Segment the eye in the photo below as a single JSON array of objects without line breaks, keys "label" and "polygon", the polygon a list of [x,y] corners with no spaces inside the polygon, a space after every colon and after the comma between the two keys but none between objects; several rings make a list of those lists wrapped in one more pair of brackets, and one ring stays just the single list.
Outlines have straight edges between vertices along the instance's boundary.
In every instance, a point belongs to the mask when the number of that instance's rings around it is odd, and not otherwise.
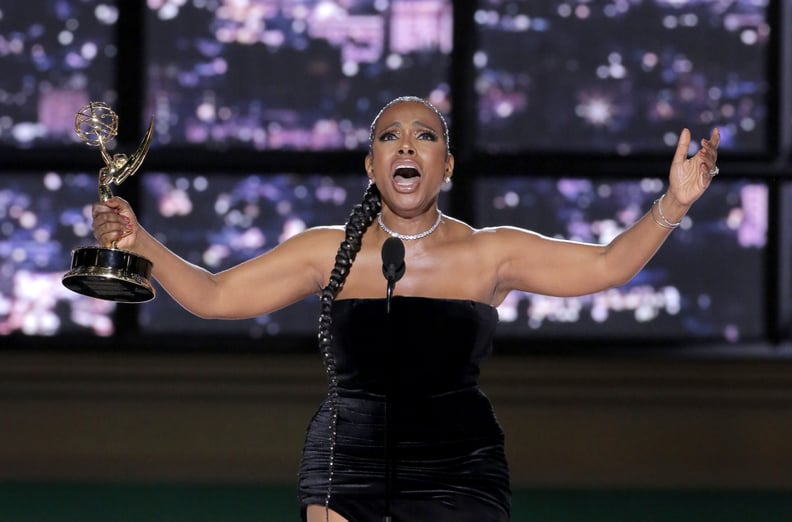
[{"label": "eye", "polygon": [[397,138],[396,132],[392,131],[386,131],[379,136],[379,141],[391,141]]},{"label": "eye", "polygon": [[437,141],[437,136],[434,132],[428,131],[423,131],[418,134],[418,139],[422,140],[433,141]]}]

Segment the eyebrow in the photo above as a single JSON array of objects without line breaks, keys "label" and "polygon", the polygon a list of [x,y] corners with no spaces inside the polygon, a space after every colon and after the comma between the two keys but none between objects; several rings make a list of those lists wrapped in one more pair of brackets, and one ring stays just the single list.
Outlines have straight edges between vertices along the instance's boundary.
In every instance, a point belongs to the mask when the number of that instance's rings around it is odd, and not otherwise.
[{"label": "eyebrow", "polygon": [[[411,124],[431,131],[437,133],[441,132],[433,127],[433,126],[423,122],[422,120],[412,120]],[[394,121],[389,124],[382,127],[379,132],[382,132],[386,130],[394,127],[403,128],[404,124],[400,121]]]}]

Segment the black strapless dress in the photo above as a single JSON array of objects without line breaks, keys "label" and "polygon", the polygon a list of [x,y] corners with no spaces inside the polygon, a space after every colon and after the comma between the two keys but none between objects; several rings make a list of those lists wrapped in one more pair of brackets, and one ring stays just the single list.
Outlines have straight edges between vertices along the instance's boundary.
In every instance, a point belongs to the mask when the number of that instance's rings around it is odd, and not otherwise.
[{"label": "black strapless dress", "polygon": [[[491,354],[493,337],[498,318],[496,308],[475,301],[394,296],[388,317],[385,299],[345,299],[333,303],[333,347],[338,385],[337,418],[334,451],[330,451],[332,408],[329,400],[322,403],[308,427],[300,469],[299,496],[303,509],[312,504],[324,506],[328,491],[329,464],[332,453],[333,469],[329,507],[352,522],[382,521],[385,513],[386,491],[390,491],[389,504],[393,522],[421,521],[488,522],[509,521],[510,511],[510,486],[502,432],[488,399],[478,388],[479,362]],[[386,487],[386,403],[390,485]]]}]

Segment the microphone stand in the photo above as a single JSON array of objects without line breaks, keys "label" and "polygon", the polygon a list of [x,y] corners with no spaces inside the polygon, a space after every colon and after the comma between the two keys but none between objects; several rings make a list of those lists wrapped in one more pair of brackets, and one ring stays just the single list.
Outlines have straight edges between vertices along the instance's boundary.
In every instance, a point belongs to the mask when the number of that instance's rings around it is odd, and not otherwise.
[{"label": "microphone stand", "polygon": [[386,309],[388,337],[388,348],[386,358],[388,369],[388,374],[385,391],[384,419],[384,453],[385,475],[385,514],[383,518],[383,522],[392,522],[391,509],[392,485],[393,479],[392,460],[392,439],[389,435],[392,423],[392,395],[395,381],[393,363],[394,356],[393,325],[394,321],[391,315],[391,301],[393,290],[395,287],[395,278],[388,278],[386,293]]},{"label": "microphone stand", "polygon": [[386,293],[386,314],[390,317],[391,306],[391,302],[393,291],[395,287],[395,278],[389,278],[387,282]]},{"label": "microphone stand", "polygon": [[392,486],[392,441],[389,435],[392,422],[391,416],[392,412],[392,396],[395,378],[393,374],[394,338],[394,326],[391,314],[391,301],[396,282],[404,275],[405,270],[403,242],[395,237],[390,237],[384,242],[382,250],[383,268],[383,274],[387,280],[386,295],[386,308],[387,326],[389,337],[386,360],[389,370],[385,387],[384,422],[384,451],[385,473],[385,514],[382,522],[392,522],[391,508]]}]

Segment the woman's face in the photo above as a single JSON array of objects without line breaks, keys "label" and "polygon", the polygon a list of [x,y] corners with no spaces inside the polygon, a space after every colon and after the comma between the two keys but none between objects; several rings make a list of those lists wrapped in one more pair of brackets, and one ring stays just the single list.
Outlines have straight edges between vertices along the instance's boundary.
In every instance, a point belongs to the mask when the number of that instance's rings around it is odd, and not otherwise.
[{"label": "woman's face", "polygon": [[384,202],[389,208],[413,214],[422,212],[433,206],[445,177],[451,177],[453,169],[453,156],[447,152],[442,123],[435,111],[418,102],[406,101],[392,105],[381,114],[375,126],[371,151],[366,157],[365,163],[368,176],[377,186]]}]

